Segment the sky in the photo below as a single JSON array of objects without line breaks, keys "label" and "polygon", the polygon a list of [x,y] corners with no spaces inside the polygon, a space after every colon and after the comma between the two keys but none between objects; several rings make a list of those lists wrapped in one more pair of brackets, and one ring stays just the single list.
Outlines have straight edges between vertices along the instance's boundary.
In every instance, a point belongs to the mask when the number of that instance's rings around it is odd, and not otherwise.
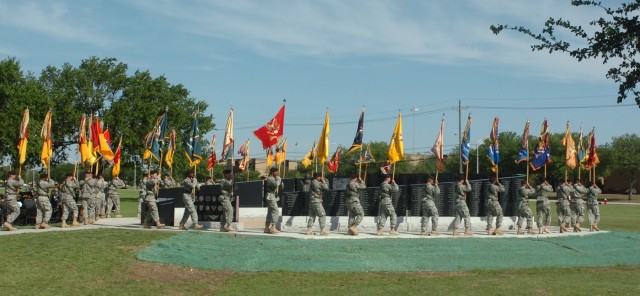
[{"label": "sky", "polygon": [[[390,141],[399,111],[403,116],[403,134],[406,153],[429,153],[436,139],[443,115],[445,119],[444,145],[449,150],[458,145],[459,103],[463,130],[468,113],[472,115],[471,137],[474,144],[489,135],[494,116],[500,117],[500,131],[512,131],[521,134],[527,120],[531,120],[531,135],[538,135],[543,119],[548,119],[551,132],[564,132],[567,120],[573,130],[596,128],[599,143],[611,142],[612,137],[639,132],[640,111],[631,98],[617,105],[617,85],[604,77],[608,67],[599,60],[578,62],[566,55],[531,51],[533,40],[516,32],[504,32],[496,37],[488,27],[493,24],[523,25],[539,32],[548,17],[564,17],[589,29],[588,22],[601,16],[601,11],[594,8],[570,6],[570,1],[454,0],[448,1],[211,1],[112,0],[79,1],[0,1],[0,58],[16,57],[24,70],[38,74],[48,65],[59,67],[68,62],[76,66],[91,56],[115,58],[129,66],[130,73],[149,70],[153,76],[164,75],[171,84],[183,84],[194,98],[208,102],[209,107],[204,114],[213,114],[218,140],[222,138],[230,107],[234,108],[236,142],[251,139],[252,156],[258,156],[262,147],[251,132],[272,119],[286,98],[285,132],[289,159],[301,159],[319,137],[326,110],[331,117],[330,150],[340,145],[348,148],[353,140],[360,111],[365,106],[364,141]],[[557,32],[563,37],[580,44],[564,32]],[[150,109],[149,116],[158,112]]]}]

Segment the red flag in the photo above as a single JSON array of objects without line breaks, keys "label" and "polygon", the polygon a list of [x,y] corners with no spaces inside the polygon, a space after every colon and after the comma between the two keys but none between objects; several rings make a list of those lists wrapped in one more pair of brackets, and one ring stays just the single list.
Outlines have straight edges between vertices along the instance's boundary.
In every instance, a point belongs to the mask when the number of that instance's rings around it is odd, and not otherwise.
[{"label": "red flag", "polygon": [[216,153],[214,149],[211,149],[211,152],[209,156],[208,161],[207,169],[210,170],[218,163],[217,158],[217,157]]},{"label": "red flag", "polygon": [[92,115],[90,118],[90,134],[93,145],[93,148],[96,148],[100,146],[99,134],[102,133],[102,129],[100,125],[98,117],[94,117],[96,118],[94,120]]},{"label": "red flag", "polygon": [[337,171],[339,166],[339,162],[341,154],[341,150],[342,148],[343,147],[339,146],[338,147],[333,155],[327,165],[328,166],[328,170],[335,174]]},{"label": "red flag", "polygon": [[271,120],[263,126],[258,129],[254,131],[254,135],[262,142],[263,149],[267,149],[267,148],[277,144],[280,137],[282,137],[284,129],[284,121],[285,105],[283,104],[279,111],[272,120]]},{"label": "red flag", "polygon": [[108,128],[104,131],[103,135],[104,134],[105,139],[111,148],[112,145],[112,141],[110,136],[110,132]]},{"label": "red flag", "polygon": [[443,163],[444,159],[443,142],[444,119],[444,118],[444,114],[442,119],[440,131],[437,138],[431,151],[433,152],[438,161],[437,165],[437,169],[440,171],[444,171]]}]

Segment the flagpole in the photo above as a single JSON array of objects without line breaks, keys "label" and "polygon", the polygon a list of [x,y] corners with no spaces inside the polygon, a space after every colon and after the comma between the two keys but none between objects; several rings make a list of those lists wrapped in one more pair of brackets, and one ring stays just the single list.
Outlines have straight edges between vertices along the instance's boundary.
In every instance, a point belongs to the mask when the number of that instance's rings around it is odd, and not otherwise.
[{"label": "flagpole", "polygon": [[546,179],[547,175],[547,165],[545,162],[544,169],[544,176]]},{"label": "flagpole", "polygon": [[363,180],[366,185],[367,173],[368,167],[368,163],[366,163],[365,166],[364,178]]},{"label": "flagpole", "polygon": [[469,170],[469,163],[467,160],[466,169],[465,180],[469,179],[468,178]]},{"label": "flagpole", "polygon": [[395,173],[396,167],[396,163],[393,164],[392,181],[393,180],[395,180]]}]

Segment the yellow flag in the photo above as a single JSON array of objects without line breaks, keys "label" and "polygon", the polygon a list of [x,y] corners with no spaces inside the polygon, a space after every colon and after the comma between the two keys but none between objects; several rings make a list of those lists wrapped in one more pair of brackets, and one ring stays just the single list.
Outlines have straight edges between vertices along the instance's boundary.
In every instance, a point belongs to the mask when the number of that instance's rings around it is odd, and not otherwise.
[{"label": "yellow flag", "polygon": [[287,142],[287,138],[285,138],[278,146],[277,144],[275,156],[274,158],[276,163],[283,163],[286,159]]},{"label": "yellow flag", "polygon": [[266,163],[266,167],[268,168],[272,166],[273,162],[273,152],[272,152],[270,147],[267,151]]},{"label": "yellow flag", "polygon": [[576,146],[571,134],[569,122],[567,122],[565,134],[565,136],[562,140],[562,145],[566,147],[566,158],[565,156],[567,168],[568,167],[572,169],[575,169],[577,165],[577,155]]},{"label": "yellow flag", "polygon": [[18,150],[19,154],[18,158],[19,160],[19,164],[21,165],[25,162],[26,158],[27,147],[28,139],[28,128],[29,116],[29,112],[28,108],[23,112],[23,117],[20,128],[20,132],[18,144]]},{"label": "yellow flag", "polygon": [[316,152],[316,156],[320,164],[323,165],[328,158],[329,154],[329,141],[330,123],[329,114],[327,110],[325,117],[325,120],[323,128],[319,138]]},{"label": "yellow flag", "polygon": [[81,121],[79,129],[79,133],[78,146],[81,158],[81,163],[83,164],[88,161],[91,156],[91,153],[87,145],[86,124],[86,118],[83,114]]},{"label": "yellow flag", "polygon": [[315,157],[316,143],[314,142],[312,147],[311,149],[305,156],[301,163],[303,167],[307,168],[308,167],[312,164],[313,160]]},{"label": "yellow flag", "polygon": [[43,140],[43,144],[41,154],[41,161],[44,167],[47,168],[49,167],[51,156],[52,158],[52,152],[51,129],[51,109],[47,113],[43,122],[43,126],[41,130],[41,136]]},{"label": "yellow flag", "polygon": [[399,113],[396,125],[392,136],[390,141],[388,153],[388,158],[391,163],[395,163],[396,162],[404,159],[404,148],[402,132],[402,117],[401,113]]}]

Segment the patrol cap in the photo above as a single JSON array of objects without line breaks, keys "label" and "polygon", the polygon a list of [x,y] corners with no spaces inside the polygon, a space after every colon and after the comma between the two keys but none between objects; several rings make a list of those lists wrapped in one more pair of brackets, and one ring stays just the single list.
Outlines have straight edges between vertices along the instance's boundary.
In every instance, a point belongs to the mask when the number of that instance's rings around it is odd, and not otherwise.
[{"label": "patrol cap", "polygon": [[150,175],[156,174],[159,173],[155,170],[152,170],[150,173]]},{"label": "patrol cap", "polygon": [[318,172],[315,172],[313,175],[314,178],[317,178],[322,176],[322,174]]},{"label": "patrol cap", "polygon": [[68,173],[67,172],[66,177],[73,177],[73,173]]},{"label": "patrol cap", "polygon": [[40,174],[40,179],[45,179],[49,176],[45,173],[41,173],[43,174]]},{"label": "patrol cap", "polygon": [[86,171],[85,170],[84,175],[90,175],[93,173],[90,171]]},{"label": "patrol cap", "polygon": [[269,172],[271,173],[278,172],[278,168],[274,167],[273,167],[271,168],[270,168]]},{"label": "patrol cap", "polygon": [[9,171],[8,174],[9,176],[13,176],[17,175],[16,171]]},{"label": "patrol cap", "polygon": [[188,176],[194,173],[193,172],[192,170],[188,170],[185,172],[185,176]]}]

